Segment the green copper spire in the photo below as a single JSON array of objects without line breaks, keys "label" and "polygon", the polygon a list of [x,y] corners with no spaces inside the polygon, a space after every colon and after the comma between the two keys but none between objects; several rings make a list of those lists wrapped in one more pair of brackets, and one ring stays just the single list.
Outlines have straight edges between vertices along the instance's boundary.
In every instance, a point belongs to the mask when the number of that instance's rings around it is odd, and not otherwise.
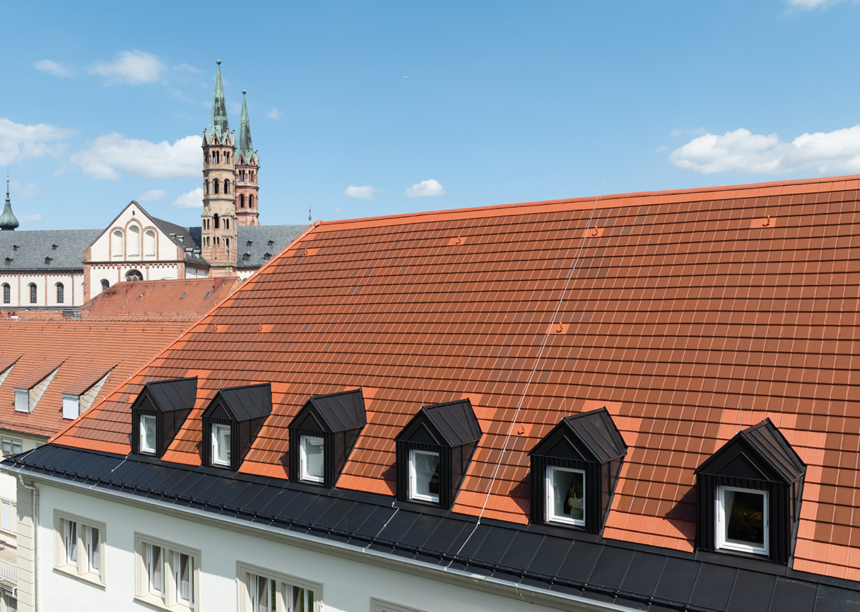
[{"label": "green copper spire", "polygon": [[9,178],[7,174],[7,188],[4,211],[0,217],[0,231],[13,230],[19,226],[19,222],[12,211],[9,190]]},{"label": "green copper spire", "polygon": [[251,160],[253,153],[253,146],[246,102],[245,97],[246,91],[243,89],[243,100],[241,112],[240,125],[238,137],[238,148],[247,164]]},{"label": "green copper spire", "polygon": [[217,60],[218,65],[215,88],[213,96],[209,128],[210,137],[215,134],[221,135],[225,135],[229,133],[229,128],[222,80],[220,68],[221,60]]}]

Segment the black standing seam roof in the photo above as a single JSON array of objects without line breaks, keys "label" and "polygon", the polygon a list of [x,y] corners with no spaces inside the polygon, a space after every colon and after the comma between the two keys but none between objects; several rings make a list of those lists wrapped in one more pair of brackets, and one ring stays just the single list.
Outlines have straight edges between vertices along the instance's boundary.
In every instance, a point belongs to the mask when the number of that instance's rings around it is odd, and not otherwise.
[{"label": "black standing seam roof", "polygon": [[338,432],[363,428],[367,424],[365,407],[362,390],[359,388],[352,390],[325,395],[313,396],[308,400],[316,409],[319,415],[325,420],[330,432]]},{"label": "black standing seam roof", "polygon": [[263,384],[249,385],[221,389],[209,405],[215,405],[219,398],[223,400],[225,406],[237,421],[245,421],[270,416],[272,408],[271,386],[268,382]]},{"label": "black standing seam roof", "polygon": [[707,471],[708,466],[717,459],[717,457],[734,444],[743,441],[774,469],[786,483],[793,483],[805,474],[806,466],[785,438],[772,423],[768,417],[759,423],[741,431],[730,440],[697,468],[696,473]]},{"label": "black standing seam roof", "polygon": [[564,418],[555,428],[533,447],[529,454],[540,453],[540,446],[555,433],[558,427],[562,427],[577,438],[593,456],[595,461],[603,463],[625,456],[627,452],[627,446],[605,407]]},{"label": "black standing seam roof", "polygon": [[482,437],[482,431],[473,410],[469,399],[465,399],[451,402],[422,407],[422,410],[430,421],[435,426],[451,447],[477,442]]},{"label": "black standing seam roof", "polygon": [[478,524],[475,517],[394,502],[387,496],[340,490],[296,488],[290,481],[135,458],[49,444],[3,461],[2,466],[74,482],[92,489],[113,491],[261,525],[372,550],[441,567],[449,567],[543,590],[571,595],[651,612],[830,612],[860,610],[860,583],[800,572],[762,560],[744,560],[715,553],[699,555],[589,536],[575,530],[485,520]]},{"label": "black standing seam roof", "polygon": [[163,412],[191,409],[196,404],[197,376],[192,378],[176,379],[146,383],[145,389],[148,390],[158,409]]}]

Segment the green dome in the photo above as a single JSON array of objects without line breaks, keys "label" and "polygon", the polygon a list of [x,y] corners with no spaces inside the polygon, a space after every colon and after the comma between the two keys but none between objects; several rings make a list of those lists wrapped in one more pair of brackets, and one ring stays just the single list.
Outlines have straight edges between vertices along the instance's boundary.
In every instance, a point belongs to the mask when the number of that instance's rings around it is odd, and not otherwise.
[{"label": "green dome", "polygon": [[7,177],[7,191],[4,210],[0,218],[0,231],[13,230],[19,226],[19,222],[18,220],[12,211],[9,193],[9,180]]}]

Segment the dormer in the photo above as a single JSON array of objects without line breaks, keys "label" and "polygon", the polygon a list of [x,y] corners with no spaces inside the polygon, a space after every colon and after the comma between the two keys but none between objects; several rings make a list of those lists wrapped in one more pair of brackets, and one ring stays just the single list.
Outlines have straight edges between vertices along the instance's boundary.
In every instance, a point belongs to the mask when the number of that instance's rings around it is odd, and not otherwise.
[{"label": "dormer", "polygon": [[28,376],[18,381],[14,389],[14,408],[16,412],[21,412],[30,413],[35,409],[39,401],[57,373],[63,361],[55,361],[42,364]]},{"label": "dormer", "polygon": [[202,415],[203,434],[202,459],[204,465],[224,468],[234,471],[238,470],[258,434],[272,410],[271,384],[259,384],[220,389]]},{"label": "dormer", "polygon": [[598,534],[603,528],[627,447],[610,414],[604,407],[562,419],[530,452],[531,460],[531,519],[532,523],[576,527]]},{"label": "dormer", "polygon": [[422,407],[418,412],[395,438],[396,456],[397,499],[437,505],[446,509],[452,507],[483,432],[468,399]]},{"label": "dormer", "polygon": [[311,397],[289,424],[289,476],[291,480],[311,483],[330,488],[335,486],[367,421],[362,390],[358,388],[354,390]]},{"label": "dormer", "polygon": [[161,457],[170,445],[195,405],[197,389],[197,377],[151,382],[147,383],[139,394],[132,406],[132,453]]},{"label": "dormer", "polygon": [[785,438],[768,418],[761,422],[738,433],[696,469],[697,515],[697,548],[701,550],[764,557],[778,563],[787,564],[793,551],[798,523],[806,466]]}]

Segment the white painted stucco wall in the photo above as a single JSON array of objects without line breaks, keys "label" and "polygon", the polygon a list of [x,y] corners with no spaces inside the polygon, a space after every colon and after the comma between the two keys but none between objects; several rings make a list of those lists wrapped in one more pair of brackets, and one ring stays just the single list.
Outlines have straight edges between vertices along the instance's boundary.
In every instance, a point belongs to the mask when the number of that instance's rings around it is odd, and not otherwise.
[{"label": "white painted stucco wall", "polygon": [[[380,564],[360,555],[345,556],[318,549],[305,548],[278,536],[262,532],[252,535],[244,528],[214,526],[203,521],[170,515],[37,480],[40,493],[40,525],[38,535],[38,592],[40,610],[86,611],[131,609],[136,607],[134,597],[134,541],[136,532],[156,537],[201,551],[201,567],[199,611],[238,611],[237,562],[244,562],[322,584],[323,611],[370,612],[372,597],[427,612],[452,612],[461,610],[495,612],[566,610],[595,610],[593,606],[570,602],[531,604],[515,593],[503,594],[497,589],[449,578],[435,579],[420,572],[399,570],[395,564]],[[106,523],[105,587],[96,586],[53,570],[54,548],[54,509]],[[29,596],[23,592],[19,599],[19,609],[27,611]],[[19,569],[19,590],[26,587],[26,569]],[[18,556],[26,563],[29,556],[25,541]],[[19,513],[30,507],[26,500],[19,506]],[[30,519],[23,517],[25,533]]]},{"label": "white painted stucco wall", "polygon": [[[2,303],[2,293],[0,293],[0,307],[29,307],[78,306],[83,303],[83,270],[76,272],[40,272],[0,273],[0,289],[4,283],[10,285],[10,304]],[[62,283],[64,288],[64,298],[62,304],[57,301],[57,283]],[[37,289],[37,298],[36,303],[31,303],[29,284],[34,283]]]}]

